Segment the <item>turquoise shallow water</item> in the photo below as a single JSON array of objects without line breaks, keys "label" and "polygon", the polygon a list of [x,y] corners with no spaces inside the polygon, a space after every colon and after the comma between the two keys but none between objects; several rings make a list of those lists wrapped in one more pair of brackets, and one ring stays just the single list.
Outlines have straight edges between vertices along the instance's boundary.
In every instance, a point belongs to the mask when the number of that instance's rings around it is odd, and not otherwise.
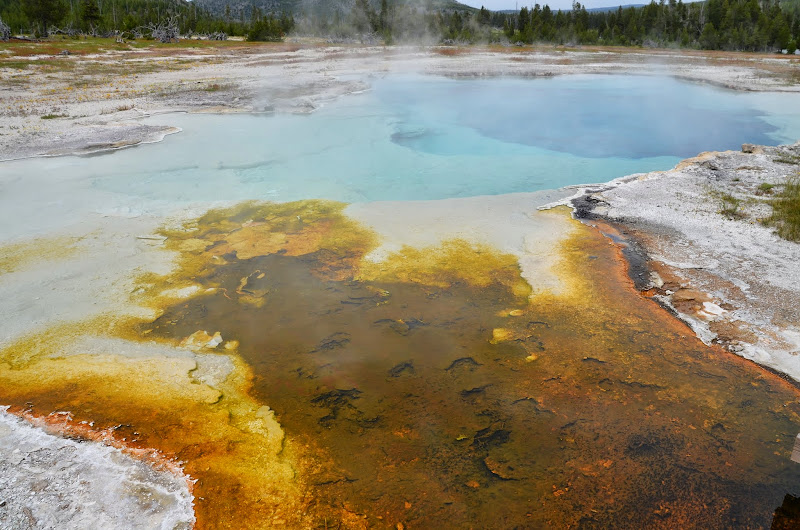
[{"label": "turquoise shallow water", "polygon": [[600,182],[633,173],[669,168],[682,159],[706,150],[737,149],[744,142],[771,144],[790,143],[800,138],[800,95],[741,93],[664,77],[640,76],[569,76],[541,79],[508,78],[457,80],[418,76],[390,76],[372,80],[372,90],[335,101],[310,115],[245,115],[171,114],[149,118],[147,122],[180,126],[184,132],[167,137],[164,142],[97,157],[26,161],[3,165],[10,173],[42,169],[89,180],[93,188],[149,201],[160,199],[171,202],[216,200],[321,198],[348,201],[435,199],[551,189],[572,184]]}]

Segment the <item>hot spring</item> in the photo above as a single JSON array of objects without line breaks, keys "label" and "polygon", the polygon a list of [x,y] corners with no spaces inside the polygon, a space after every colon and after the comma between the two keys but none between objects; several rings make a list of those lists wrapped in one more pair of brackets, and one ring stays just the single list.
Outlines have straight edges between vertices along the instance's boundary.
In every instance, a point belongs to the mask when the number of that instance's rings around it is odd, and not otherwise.
[{"label": "hot spring", "polygon": [[[370,79],[371,90],[332,101],[309,115],[170,114],[147,117],[145,122],[182,128],[162,142],[95,156],[20,160],[0,164],[0,236],[21,257],[0,262],[0,286],[12,294],[5,317],[64,309],[26,333],[7,330],[0,355],[0,405],[38,415],[70,411],[72,421],[111,430],[134,447],[156,448],[192,478],[199,527],[293,526],[510,528],[575,527],[766,527],[786,494],[800,492],[800,474],[789,456],[800,422],[798,391],[791,383],[724,350],[702,344],[690,329],[632,287],[619,249],[599,231],[573,220],[566,209],[537,212],[537,206],[570,194],[557,188],[668,168],[699,151],[739,149],[742,143],[779,144],[800,139],[800,100],[796,95],[741,93],[659,76],[572,76],[530,79],[455,79],[394,75]],[[77,311],[92,301],[71,280],[90,273],[64,265],[99,246],[136,249],[112,262],[131,271],[107,289],[140,311]],[[37,286],[38,274],[56,274],[44,302],[16,286]],[[141,252],[168,256],[168,265],[154,271],[130,260]],[[137,220],[155,233],[136,234],[120,220]],[[39,269],[20,266],[39,252],[49,257]]]},{"label": "hot spring", "polygon": [[574,184],[603,182],[634,173],[666,169],[701,150],[738,149],[743,142],[774,145],[800,139],[800,103],[794,94],[741,93],[664,77],[603,75],[524,79],[507,78],[455,80],[421,76],[389,76],[371,80],[372,90],[332,101],[309,115],[247,115],[173,114],[150,117],[145,122],[177,126],[184,130],[158,144],[87,158],[66,157],[5,163],[2,170],[7,177],[45,172],[74,180],[76,184],[134,200],[179,202],[259,199],[281,201],[316,198],[353,202],[387,200],[425,200],[546,190]]}]

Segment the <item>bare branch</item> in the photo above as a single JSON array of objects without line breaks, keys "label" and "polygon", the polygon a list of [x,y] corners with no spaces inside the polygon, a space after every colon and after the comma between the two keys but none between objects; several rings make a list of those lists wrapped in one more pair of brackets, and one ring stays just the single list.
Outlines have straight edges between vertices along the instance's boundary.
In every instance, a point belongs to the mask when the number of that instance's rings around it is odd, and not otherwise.
[{"label": "bare branch", "polygon": [[11,32],[10,27],[6,24],[0,18],[0,41],[8,41],[11,37]]},{"label": "bare branch", "polygon": [[168,19],[157,24],[150,24],[144,28],[151,33],[152,38],[162,43],[178,42],[180,36],[177,18],[173,16]]}]

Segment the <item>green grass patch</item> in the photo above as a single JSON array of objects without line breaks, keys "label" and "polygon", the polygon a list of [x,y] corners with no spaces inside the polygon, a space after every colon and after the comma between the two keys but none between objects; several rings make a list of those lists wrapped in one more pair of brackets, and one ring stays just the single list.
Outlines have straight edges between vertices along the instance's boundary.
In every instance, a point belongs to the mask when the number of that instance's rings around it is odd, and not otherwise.
[{"label": "green grass patch", "polygon": [[759,195],[770,195],[773,191],[776,186],[775,184],[767,183],[766,182],[761,184],[757,187],[756,194]]},{"label": "green grass patch", "polygon": [[118,43],[112,38],[93,38],[79,39],[53,37],[37,42],[22,42],[18,41],[0,42],[0,51],[7,51],[16,56],[57,55],[66,49],[72,55],[84,55],[98,53],[108,50],[127,50],[131,48],[125,43]]},{"label": "green grass patch", "polygon": [[151,46],[158,49],[165,48],[176,48],[180,49],[193,48],[217,48],[248,47],[253,43],[235,40],[219,41],[195,39],[184,39],[173,43],[163,43],[144,40],[136,42],[143,44],[147,47]]},{"label": "green grass patch", "polygon": [[0,60],[0,68],[8,68],[12,69],[21,70],[26,69],[31,63],[31,61],[17,60]]},{"label": "green grass patch", "polygon": [[6,60],[0,59],[0,68],[11,68],[21,70],[31,68],[37,69],[41,72],[48,73],[73,70],[76,63],[72,61],[54,58],[55,59],[14,59]]},{"label": "green grass patch", "polygon": [[17,41],[0,42],[0,52],[8,51],[10,55],[20,57],[40,55],[57,55],[64,50],[68,50],[71,55],[83,55],[101,53],[108,51],[126,51],[136,49],[168,50],[203,49],[254,48],[272,47],[289,51],[295,51],[302,46],[279,43],[255,43],[236,40],[220,41],[192,39],[185,39],[172,43],[160,43],[150,39],[128,40],[119,43],[113,38],[98,38],[90,37],[77,39],[57,37],[51,37],[37,42]]},{"label": "green grass patch", "polygon": [[729,193],[721,193],[717,196],[720,202],[720,208],[719,213],[731,219],[741,218],[743,216],[740,210],[741,204],[741,200]]},{"label": "green grass patch", "polygon": [[793,241],[800,242],[800,176],[796,175],[789,179],[782,189],[771,202],[773,208],[773,212],[771,216],[765,220],[765,224],[775,227],[777,234],[782,238]]},{"label": "green grass patch", "polygon": [[47,115],[42,115],[40,118],[44,120],[55,119],[62,118],[66,118],[70,117],[66,114],[45,114]]}]

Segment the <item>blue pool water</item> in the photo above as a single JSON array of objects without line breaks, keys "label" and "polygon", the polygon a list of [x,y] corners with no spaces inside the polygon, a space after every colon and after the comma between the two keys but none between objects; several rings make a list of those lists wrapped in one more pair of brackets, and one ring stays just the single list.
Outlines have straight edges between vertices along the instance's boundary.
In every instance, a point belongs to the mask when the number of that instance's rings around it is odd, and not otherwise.
[{"label": "blue pool water", "polygon": [[572,184],[600,182],[633,173],[670,168],[682,159],[707,150],[738,149],[743,142],[770,144],[790,143],[800,139],[800,95],[736,92],[666,77],[589,75],[531,79],[510,78],[457,80],[418,76],[391,76],[371,81],[372,90],[335,101],[309,115],[245,115],[171,114],[149,118],[146,122],[180,126],[184,132],[167,137],[163,142],[96,157],[15,162],[4,166],[8,171],[52,170],[89,180],[92,188],[147,200],[184,201],[323,198],[347,201],[434,199],[550,189]]}]

